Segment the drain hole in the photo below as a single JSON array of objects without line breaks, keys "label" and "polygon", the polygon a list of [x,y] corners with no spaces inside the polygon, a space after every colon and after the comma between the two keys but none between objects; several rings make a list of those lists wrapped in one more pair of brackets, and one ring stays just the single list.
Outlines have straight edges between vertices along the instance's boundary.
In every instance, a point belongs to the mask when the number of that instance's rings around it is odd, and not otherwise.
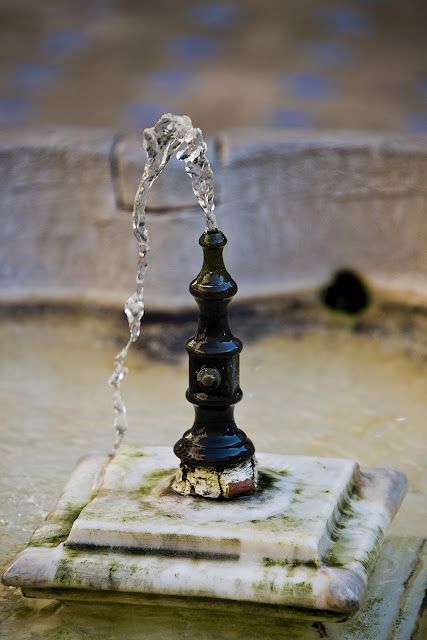
[{"label": "drain hole", "polygon": [[356,273],[350,270],[341,270],[335,274],[331,283],[326,286],[320,293],[321,300],[328,308],[348,314],[355,314],[359,313],[367,308],[371,301],[371,296],[368,287]]}]

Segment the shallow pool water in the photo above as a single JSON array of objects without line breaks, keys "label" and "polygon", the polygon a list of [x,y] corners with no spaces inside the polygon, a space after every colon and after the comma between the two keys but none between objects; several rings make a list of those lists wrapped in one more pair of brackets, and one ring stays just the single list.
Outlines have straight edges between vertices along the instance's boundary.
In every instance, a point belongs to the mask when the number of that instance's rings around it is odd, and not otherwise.
[{"label": "shallow pool water", "polygon": [[[236,423],[248,433],[258,450],[298,454],[355,458],[364,466],[394,467],[408,474],[411,488],[391,529],[393,535],[424,536],[427,528],[427,444],[425,436],[427,393],[427,369],[426,312],[392,307],[377,310],[354,322],[329,315],[315,307],[235,315],[232,330],[246,341],[241,358],[241,382],[245,399],[236,407]],[[34,312],[27,314],[15,310],[0,315],[1,437],[2,465],[0,496],[0,552],[3,568],[25,544],[52,506],[78,457],[91,449],[111,449],[113,441],[111,390],[107,383],[115,353],[126,340],[126,327],[119,314],[92,314],[72,312]],[[192,321],[181,324],[159,322],[148,322],[145,333],[148,346],[130,352],[127,364],[131,372],[121,387],[128,407],[129,430],[125,438],[128,443],[172,445],[192,423],[193,410],[184,397],[187,379],[187,358],[180,339],[191,334]],[[103,609],[95,607],[83,613],[81,607],[23,601],[18,591],[2,587],[3,625],[0,629],[0,637],[11,638],[185,638],[185,617],[176,619],[163,612],[145,614],[145,632],[126,609],[119,607],[109,614],[109,631],[98,631]],[[230,621],[228,639],[241,636]],[[171,635],[162,635],[162,615]]]}]

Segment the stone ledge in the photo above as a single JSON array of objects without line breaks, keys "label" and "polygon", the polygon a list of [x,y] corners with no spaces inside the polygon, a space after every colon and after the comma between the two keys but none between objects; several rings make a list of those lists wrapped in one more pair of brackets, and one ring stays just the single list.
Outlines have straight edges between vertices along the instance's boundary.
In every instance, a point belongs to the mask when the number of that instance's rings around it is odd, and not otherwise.
[{"label": "stone ledge", "polygon": [[342,204],[350,200],[368,201],[377,198],[392,199],[400,196],[407,197],[427,194],[427,136],[421,136],[342,131],[330,132],[307,131],[303,132],[283,131],[273,132],[265,129],[231,130],[219,135],[218,141],[220,173],[225,203],[240,202],[244,193],[245,199],[255,202],[274,201],[274,195],[290,196],[301,201],[311,198],[325,198],[329,202],[337,201]]},{"label": "stone ledge", "polygon": [[[276,296],[319,287],[334,271],[348,267],[358,270],[377,289],[398,299],[427,303],[427,136],[363,132],[302,132],[262,129],[222,131],[209,145],[220,203],[217,209],[219,224],[229,238],[226,261],[240,288],[239,300]],[[136,253],[129,211],[120,210],[120,204],[130,209],[145,157],[139,136],[121,136],[107,129],[53,127],[44,129],[13,129],[0,132],[2,236],[0,242],[0,297],[4,302],[83,301],[99,306],[120,306],[134,288]],[[152,240],[151,260],[146,283],[147,308],[169,311],[190,307],[194,304],[187,292],[188,284],[198,271],[201,261],[197,239],[203,229],[203,215],[192,195],[190,182],[178,162],[167,169],[153,189],[147,223]]]}]

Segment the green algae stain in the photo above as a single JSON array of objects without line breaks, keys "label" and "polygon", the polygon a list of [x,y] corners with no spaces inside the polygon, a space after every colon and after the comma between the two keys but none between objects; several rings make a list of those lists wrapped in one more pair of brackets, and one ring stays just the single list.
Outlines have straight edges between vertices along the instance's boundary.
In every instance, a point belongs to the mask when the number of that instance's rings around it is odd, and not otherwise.
[{"label": "green algae stain", "polygon": [[286,560],[277,560],[267,557],[263,557],[262,562],[264,567],[271,567],[276,566],[285,567],[291,565],[290,561]]},{"label": "green algae stain", "polygon": [[269,489],[276,483],[278,479],[271,473],[270,473],[265,470],[261,470],[263,471],[259,471],[259,474],[257,486],[257,493]]},{"label": "green algae stain", "polygon": [[290,585],[285,585],[282,590],[282,592],[287,593],[291,593],[294,597],[299,599],[308,603],[312,598],[313,591],[312,589],[312,585],[306,582],[297,582],[299,583],[294,583]]},{"label": "green algae stain", "polygon": [[373,543],[371,550],[365,552],[364,557],[359,561],[367,573],[369,574],[373,568],[380,551],[383,542],[384,536],[384,532],[382,528],[378,527],[376,536]]},{"label": "green algae stain", "polygon": [[383,603],[383,598],[372,596],[366,600],[360,613],[356,619],[349,622],[346,626],[346,630],[350,637],[361,638],[373,638],[376,630],[380,629],[384,620]]},{"label": "green algae stain", "polygon": [[293,568],[297,566],[301,566],[314,568],[318,567],[314,561],[310,560],[306,562],[302,562],[297,560],[289,559],[275,559],[268,557],[263,557],[262,562],[264,567],[280,567]]},{"label": "green algae stain", "polygon": [[119,567],[119,564],[116,562],[112,562],[112,563],[109,568],[108,577],[108,582],[111,589],[115,590],[119,589],[119,582],[115,576],[115,573]]},{"label": "green algae stain", "polygon": [[30,542],[29,547],[55,547],[66,540],[68,536],[71,526],[67,530],[62,533],[60,532],[54,535],[38,535]]},{"label": "green algae stain", "polygon": [[176,472],[176,467],[171,469],[161,469],[153,472],[149,474],[144,475],[142,479],[142,485],[136,492],[137,495],[148,495],[152,490],[157,483],[169,476],[173,476]]},{"label": "green algae stain", "polygon": [[126,447],[121,448],[115,457],[115,464],[119,466],[121,470],[125,472],[129,470],[134,464],[136,458],[144,457],[144,453],[138,445],[126,445]]},{"label": "green algae stain", "polygon": [[54,582],[55,584],[68,585],[75,582],[74,577],[75,579],[75,569],[72,568],[66,559],[61,559],[58,564],[57,569],[55,575]]},{"label": "green algae stain", "polygon": [[54,579],[54,583],[58,585],[78,587],[81,583],[81,579],[79,576],[79,570],[89,564],[89,562],[85,560],[80,562],[77,566],[73,565],[73,560],[78,559],[81,551],[64,547],[63,556],[59,561],[57,567]]},{"label": "green algae stain", "polygon": [[271,581],[270,582],[270,591],[273,593],[278,593],[279,591],[278,587],[275,584],[273,580]]},{"label": "green algae stain", "polygon": [[55,547],[66,540],[68,536],[73,524],[83,510],[91,500],[93,496],[89,500],[77,505],[70,501],[56,510],[51,511],[48,515],[45,521],[41,527],[35,531],[28,546],[31,547]]},{"label": "green algae stain", "polygon": [[[286,602],[287,599],[295,599],[300,600],[302,605],[309,606],[314,603],[312,585],[308,582],[286,582],[279,587],[271,576],[268,571],[265,574],[263,579],[252,583],[252,587],[254,592],[261,601],[265,598],[266,593],[282,594]],[[278,566],[269,564],[268,566]]]},{"label": "green algae stain", "polygon": [[24,620],[34,618],[36,615],[38,618],[43,617],[49,618],[53,613],[62,606],[61,602],[57,601],[52,602],[40,609],[39,608],[35,609],[31,606],[27,606],[29,605],[24,601],[22,600],[17,602],[13,613],[14,617],[18,620]]},{"label": "green algae stain", "polygon": [[[327,566],[339,568],[355,562],[359,563],[363,568],[365,572],[369,575],[373,568],[380,552],[384,537],[384,530],[379,526],[376,531],[375,537],[373,541],[370,549],[362,551],[363,555],[358,557],[351,554],[347,538],[344,532],[341,538],[337,538],[323,560]],[[340,529],[346,529],[344,523]]]}]

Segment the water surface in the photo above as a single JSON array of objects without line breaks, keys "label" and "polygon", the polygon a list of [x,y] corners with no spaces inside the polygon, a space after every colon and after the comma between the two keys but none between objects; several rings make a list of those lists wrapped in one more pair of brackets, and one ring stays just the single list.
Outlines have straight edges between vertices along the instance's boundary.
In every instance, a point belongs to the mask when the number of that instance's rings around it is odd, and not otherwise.
[{"label": "water surface", "polygon": [[[408,474],[411,488],[392,527],[391,535],[424,536],[427,528],[427,444],[425,436],[427,385],[426,315],[422,312],[389,308],[387,312],[376,310],[357,323],[333,318],[320,311],[291,311],[234,316],[233,331],[246,342],[241,358],[241,382],[245,399],[236,407],[236,421],[253,440],[258,450],[298,454],[355,458],[364,466],[394,467]],[[119,314],[95,314],[63,312],[14,313],[0,315],[0,345],[2,478],[0,492],[0,555],[4,567],[22,547],[53,505],[66,478],[79,456],[93,449],[111,450],[113,441],[111,394],[107,381],[114,356],[126,336],[127,326]],[[128,409],[127,443],[172,445],[192,423],[193,410],[184,397],[187,379],[187,357],[180,345],[195,327],[192,321],[180,325],[147,322],[142,332],[148,342],[145,348],[129,352],[127,363],[130,370],[122,389]],[[123,607],[108,613],[109,631],[98,626],[105,615],[100,607],[62,606],[55,603],[23,601],[18,591],[3,587],[0,603],[4,608],[3,638],[187,638],[186,614],[174,616],[161,610],[144,614],[145,627],[137,632],[135,614],[127,613],[127,624],[122,624]],[[229,622],[227,638],[240,638],[238,630]]]}]

